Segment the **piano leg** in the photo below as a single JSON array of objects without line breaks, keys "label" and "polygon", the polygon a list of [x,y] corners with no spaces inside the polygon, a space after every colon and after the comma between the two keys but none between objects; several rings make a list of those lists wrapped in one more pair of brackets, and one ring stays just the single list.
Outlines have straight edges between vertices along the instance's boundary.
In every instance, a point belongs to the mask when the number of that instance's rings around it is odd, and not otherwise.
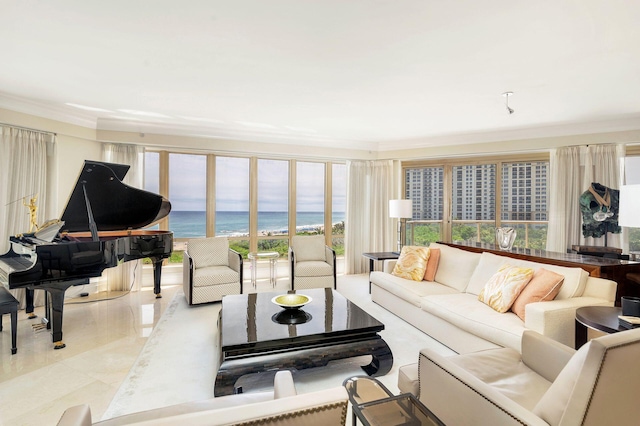
[{"label": "piano leg", "polygon": [[62,341],[62,325],[64,301],[64,296],[66,288],[61,289],[57,288],[49,288],[48,292],[51,298],[51,321],[53,330],[52,333],[52,338],[54,345],[54,349],[61,349],[66,346]]},{"label": "piano leg", "polygon": [[25,312],[28,316],[28,319],[32,319],[37,318],[37,316],[34,312],[34,290],[32,289],[27,288],[26,290],[25,288],[25,293],[26,305]]},{"label": "piano leg", "polygon": [[161,298],[161,279],[162,265],[164,258],[162,257],[151,257],[154,267],[154,293],[156,296],[156,298]]}]

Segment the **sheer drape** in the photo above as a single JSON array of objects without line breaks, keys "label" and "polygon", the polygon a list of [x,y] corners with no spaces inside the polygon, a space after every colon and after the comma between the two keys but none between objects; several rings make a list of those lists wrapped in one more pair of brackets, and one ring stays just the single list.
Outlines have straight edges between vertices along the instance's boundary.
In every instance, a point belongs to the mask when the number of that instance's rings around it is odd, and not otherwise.
[{"label": "sheer drape", "polygon": [[[103,144],[103,161],[113,163],[130,165],[130,169],[124,179],[124,183],[130,186],[142,189],[144,172],[143,168],[144,152],[142,147],[134,145],[114,144]],[[108,291],[125,291],[131,289],[135,291],[139,290],[142,280],[142,260],[123,262],[117,268],[109,268],[104,271],[102,276],[106,278],[107,288]]]},{"label": "sheer drape", "polygon": [[347,195],[346,217],[347,225],[345,235],[345,274],[352,274],[367,272],[367,261],[362,256],[363,252],[389,251],[395,244],[395,231],[392,220],[388,215],[388,201],[397,196],[394,192],[394,163],[390,161],[347,161]]},{"label": "sheer drape", "polygon": [[[1,135],[0,140],[0,202],[0,249],[2,253],[8,252],[10,246],[9,237],[21,233],[28,232],[30,227],[30,220],[29,209],[24,204],[29,204],[31,198],[35,198],[37,209],[37,224],[40,225],[52,217],[47,210],[47,142],[54,143],[55,135],[6,126],[0,126]],[[11,291],[20,302],[20,307],[24,308],[24,289]],[[35,291],[35,305],[42,305],[44,300],[44,293],[40,291]]]},{"label": "sheer drape", "polygon": [[[598,246],[604,246],[604,238],[585,238],[582,234],[582,219],[579,203],[579,196],[588,189],[592,182],[596,182],[613,189],[620,189],[620,162],[626,152],[623,145],[592,145],[581,146],[565,147],[550,151],[549,209],[550,213],[546,247],[547,251],[564,252],[574,244]],[[615,234],[609,233],[607,246],[624,248],[627,244],[626,239],[626,234]]]}]

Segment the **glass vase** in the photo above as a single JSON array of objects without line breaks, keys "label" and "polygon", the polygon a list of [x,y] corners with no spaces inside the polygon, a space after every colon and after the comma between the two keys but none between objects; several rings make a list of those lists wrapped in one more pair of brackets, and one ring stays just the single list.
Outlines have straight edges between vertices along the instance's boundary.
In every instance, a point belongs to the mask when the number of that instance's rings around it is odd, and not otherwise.
[{"label": "glass vase", "polygon": [[498,245],[501,250],[511,250],[515,241],[517,234],[515,229],[511,227],[500,227],[496,229],[496,238]]}]

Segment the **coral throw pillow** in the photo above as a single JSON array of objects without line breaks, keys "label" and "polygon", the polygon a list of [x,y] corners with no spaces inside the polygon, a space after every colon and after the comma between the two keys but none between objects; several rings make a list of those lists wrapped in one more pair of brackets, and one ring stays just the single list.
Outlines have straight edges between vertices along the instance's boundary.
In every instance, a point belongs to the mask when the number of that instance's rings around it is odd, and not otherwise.
[{"label": "coral throw pillow", "polygon": [[403,246],[400,256],[391,274],[399,277],[416,281],[422,281],[424,276],[427,265],[427,263],[430,253],[429,248],[416,246]]},{"label": "coral throw pillow", "polygon": [[527,303],[553,300],[559,292],[564,281],[564,276],[548,270],[541,268],[536,270],[531,280],[522,291],[513,304],[511,310],[524,321],[525,319],[525,307]]},{"label": "coral throw pillow", "polygon": [[499,268],[497,273],[492,276],[478,296],[478,299],[498,312],[503,313],[508,311],[520,293],[533,277],[533,269],[513,266],[505,264]]},{"label": "coral throw pillow", "polygon": [[440,256],[440,249],[436,248],[430,248],[429,251],[430,251],[426,269],[425,268],[424,281],[434,281],[437,270],[439,260]]}]

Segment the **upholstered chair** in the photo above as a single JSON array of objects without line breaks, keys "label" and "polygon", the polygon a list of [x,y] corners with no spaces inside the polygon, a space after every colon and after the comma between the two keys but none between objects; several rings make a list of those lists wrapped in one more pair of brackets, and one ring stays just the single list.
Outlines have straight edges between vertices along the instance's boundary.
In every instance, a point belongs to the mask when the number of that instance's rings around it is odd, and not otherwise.
[{"label": "upholstered chair", "polygon": [[311,426],[344,425],[346,420],[348,405],[348,397],[345,388],[341,386],[298,395],[290,371],[280,371],[275,374],[273,391],[246,393],[224,396],[201,401],[190,402],[126,415],[93,423],[89,405],[78,405],[65,410],[57,426],[84,426],[99,425],[103,426],[128,425],[235,425],[239,424],[246,425],[294,426],[299,425]]},{"label": "upholstered chair", "polygon": [[291,289],[300,289],[330,287],[336,289],[336,262],[335,251],[325,244],[325,235],[314,235],[312,236],[293,236],[291,239],[291,245],[289,249],[290,271]]},{"label": "upholstered chair", "polygon": [[637,364],[640,357],[640,329],[619,332],[594,339],[576,351],[536,332],[527,331],[523,334],[521,353],[511,348],[493,349],[446,357],[428,349],[421,350],[419,361],[419,399],[446,424],[467,425],[626,425],[638,424],[640,417],[640,405],[637,400],[640,371]]},{"label": "upholstered chair", "polygon": [[215,237],[213,238],[193,239],[188,241],[183,260],[183,278],[184,293],[188,303],[192,305],[220,301],[225,294],[242,294],[243,276],[243,260],[239,253],[229,248],[229,243],[227,237]]}]

